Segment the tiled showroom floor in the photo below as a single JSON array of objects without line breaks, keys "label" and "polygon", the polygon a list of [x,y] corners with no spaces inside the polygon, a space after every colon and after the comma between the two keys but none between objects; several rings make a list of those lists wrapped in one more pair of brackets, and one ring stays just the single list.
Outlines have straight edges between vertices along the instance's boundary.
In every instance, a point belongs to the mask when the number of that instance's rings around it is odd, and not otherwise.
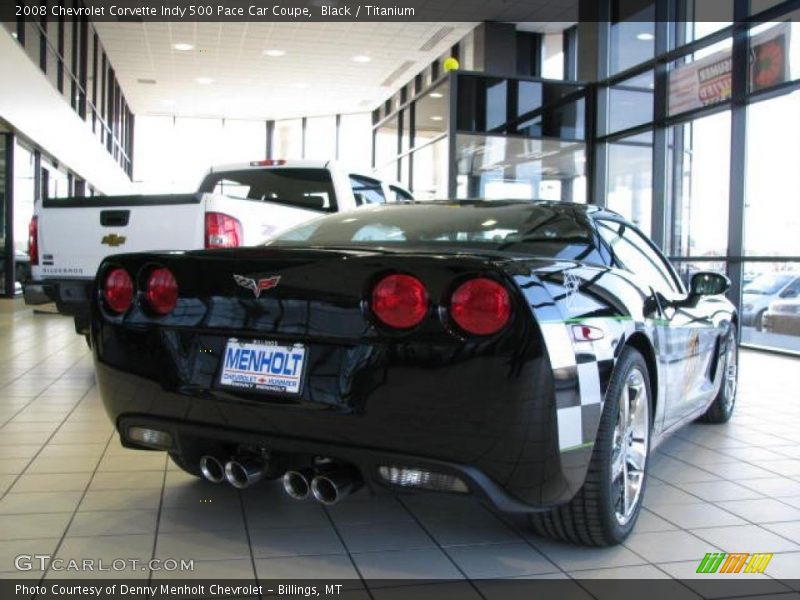
[{"label": "tiled showroom floor", "polygon": [[62,558],[195,558],[193,577],[266,577],[478,579],[526,576],[636,578],[691,577],[702,555],[715,550],[776,553],[766,573],[775,578],[797,577],[800,567],[800,410],[797,385],[800,360],[742,351],[739,406],[732,422],[726,426],[692,425],[671,439],[653,458],[650,485],[636,531],[623,547],[586,549],[538,538],[521,521],[504,521],[473,501],[432,496],[370,497],[362,492],[327,510],[312,501],[298,502],[287,499],[276,484],[266,483],[240,493],[226,485],[217,486],[192,479],[173,467],[164,454],[122,450],[104,412],[94,384],[89,350],[66,318],[22,313],[0,316],[0,577],[43,575],[15,572],[13,558],[22,553],[53,553]]}]

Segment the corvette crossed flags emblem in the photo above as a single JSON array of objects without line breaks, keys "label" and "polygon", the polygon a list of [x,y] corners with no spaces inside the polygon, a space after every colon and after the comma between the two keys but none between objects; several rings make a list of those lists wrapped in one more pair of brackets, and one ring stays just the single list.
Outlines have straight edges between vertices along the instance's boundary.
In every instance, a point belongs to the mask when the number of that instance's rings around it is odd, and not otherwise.
[{"label": "corvette crossed flags emblem", "polygon": [[236,274],[233,274],[233,278],[239,286],[252,290],[255,297],[258,298],[262,291],[276,287],[280,280],[280,276],[277,275],[266,278],[258,279],[258,280],[240,275]]}]

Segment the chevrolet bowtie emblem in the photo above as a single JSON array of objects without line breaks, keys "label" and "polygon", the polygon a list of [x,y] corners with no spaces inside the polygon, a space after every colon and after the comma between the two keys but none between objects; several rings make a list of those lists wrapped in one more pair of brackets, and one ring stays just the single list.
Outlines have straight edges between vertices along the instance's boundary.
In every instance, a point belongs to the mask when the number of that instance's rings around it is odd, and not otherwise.
[{"label": "chevrolet bowtie emblem", "polygon": [[121,245],[125,244],[127,238],[114,233],[106,235],[102,238],[101,243],[107,245],[111,247],[117,247]]},{"label": "chevrolet bowtie emblem", "polygon": [[232,275],[237,285],[252,290],[255,297],[258,298],[261,292],[276,287],[280,280],[280,276],[276,275],[258,280],[235,274]]}]

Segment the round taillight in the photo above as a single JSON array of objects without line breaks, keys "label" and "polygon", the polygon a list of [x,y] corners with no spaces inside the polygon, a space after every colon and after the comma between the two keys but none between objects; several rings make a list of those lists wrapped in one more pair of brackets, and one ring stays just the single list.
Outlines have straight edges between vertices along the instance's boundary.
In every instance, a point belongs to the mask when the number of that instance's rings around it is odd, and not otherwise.
[{"label": "round taillight", "polygon": [[487,278],[475,278],[462,283],[454,292],[451,299],[450,314],[454,322],[467,333],[478,335],[489,335],[497,332],[503,328],[509,320],[511,312],[511,302],[508,292],[505,287],[497,282]]},{"label": "round taillight", "polygon": [[428,308],[428,294],[423,283],[413,276],[401,274],[394,274],[386,276],[373,287],[371,308],[376,317],[384,324],[392,328],[407,329],[418,325],[426,315]]},{"label": "round taillight", "polygon": [[115,268],[109,272],[106,276],[103,288],[103,297],[108,308],[112,311],[120,314],[126,312],[131,306],[133,302],[133,296],[134,290],[132,278],[125,269],[119,268]]},{"label": "round taillight", "polygon": [[147,303],[152,310],[158,314],[163,315],[167,314],[173,310],[176,306],[179,292],[177,283],[173,274],[169,269],[161,267],[152,270],[148,277],[145,290],[145,298]]}]

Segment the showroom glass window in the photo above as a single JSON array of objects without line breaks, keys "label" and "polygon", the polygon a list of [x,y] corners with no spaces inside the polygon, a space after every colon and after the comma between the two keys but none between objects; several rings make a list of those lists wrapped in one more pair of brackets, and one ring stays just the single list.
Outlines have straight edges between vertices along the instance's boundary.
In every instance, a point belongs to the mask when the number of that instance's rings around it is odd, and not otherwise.
[{"label": "showroom glass window", "polygon": [[274,154],[276,158],[291,160],[299,159],[303,159],[303,142],[302,119],[286,119],[276,121],[274,135]]},{"label": "showroom glass window", "polygon": [[[751,104],[748,108],[746,186],[746,200],[744,218],[744,246],[746,255],[763,257],[800,256],[800,168],[800,146],[797,142],[800,137],[800,90],[795,92]],[[755,284],[769,280],[779,281],[780,276],[800,276],[800,264],[776,260],[772,262],[746,262],[744,266],[743,306],[742,310],[745,315],[742,332],[742,341],[796,351],[800,351],[800,303],[795,297],[786,297],[784,291]]]},{"label": "showroom glass window", "polygon": [[342,163],[352,168],[368,170],[371,163],[371,147],[369,143],[372,133],[371,115],[367,113],[358,113],[354,114],[345,114],[341,115],[340,123],[338,157]]},{"label": "showroom glass window", "polygon": [[625,217],[647,234],[651,234],[653,183],[652,173],[653,169],[652,156],[653,136],[651,132],[627,137],[609,144],[607,160],[607,190],[606,203],[607,207]]},{"label": "showroom glass window", "polygon": [[[6,155],[6,151],[7,137],[5,133],[0,133],[0,250],[4,256],[7,250],[6,247],[6,231],[5,227],[6,209],[6,203],[9,199],[6,198],[6,176],[7,172]],[[0,262],[3,260],[0,257]],[[0,289],[1,294],[3,289]]]},{"label": "showroom glass window", "polygon": [[610,75],[617,73],[646,61],[654,56],[655,24],[655,3],[651,0],[613,0],[612,5],[612,21],[610,29],[609,66]]},{"label": "showroom glass window", "polygon": [[329,116],[313,117],[308,117],[306,121],[306,129],[305,134],[306,138],[304,158],[316,160],[333,160],[336,156],[336,118],[333,114]]},{"label": "showroom glass window", "polygon": [[670,254],[681,257],[724,257],[727,253],[727,243],[730,173],[730,111],[725,111],[686,123],[674,126],[668,132],[668,159],[672,168],[670,179],[672,207],[672,234]]},{"label": "showroom glass window", "polygon": [[33,152],[24,145],[17,143],[14,149],[14,178],[13,187],[14,209],[14,240],[15,250],[27,252],[28,225],[33,214],[35,202],[35,183],[36,177],[35,160]]}]

